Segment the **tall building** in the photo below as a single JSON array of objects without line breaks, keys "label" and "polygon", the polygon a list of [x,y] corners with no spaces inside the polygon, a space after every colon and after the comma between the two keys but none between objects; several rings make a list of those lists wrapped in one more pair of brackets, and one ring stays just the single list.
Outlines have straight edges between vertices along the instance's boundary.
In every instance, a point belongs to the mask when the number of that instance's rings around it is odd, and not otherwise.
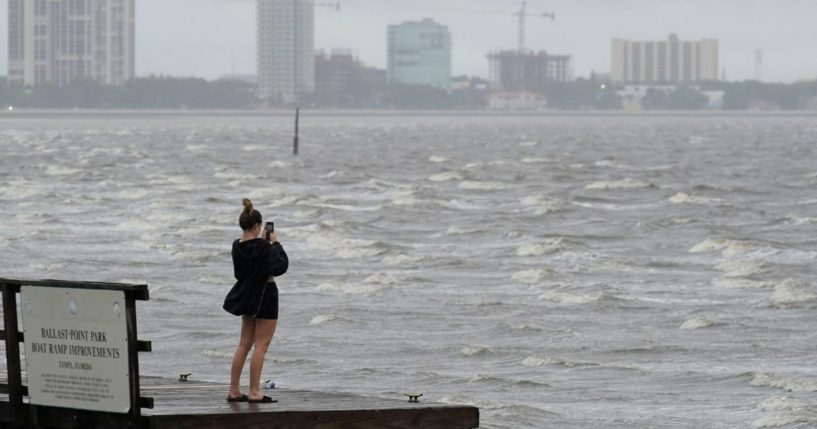
[{"label": "tall building", "polygon": [[450,91],[452,62],[451,34],[447,27],[438,23],[431,19],[427,18],[421,21],[408,21],[398,25],[389,25],[388,30],[388,66],[387,70],[389,82],[416,85],[426,85],[445,90]]},{"label": "tall building", "polygon": [[719,64],[719,50],[718,41],[714,39],[706,39],[698,41],[680,41],[675,33],[670,35],[667,41],[634,41],[618,39],[612,39],[612,81],[619,83],[677,83],[718,80]]},{"label": "tall building", "polygon": [[78,78],[91,78],[102,84],[111,85],[122,85],[133,77],[135,68],[134,29],[134,0],[9,0],[8,9],[9,48],[8,52],[9,82],[27,85],[34,85],[49,82],[64,85]]},{"label": "tall building", "polygon": [[534,91],[540,89],[542,85],[551,82],[564,82],[572,80],[571,57],[567,55],[550,55],[543,51],[538,52],[526,51],[522,52],[508,50],[489,53],[488,57],[490,66],[489,71],[489,78],[491,82],[500,84],[505,91]]},{"label": "tall building", "polygon": [[314,76],[314,2],[310,0],[257,0],[257,56],[258,96],[271,103],[292,103],[300,101],[303,95],[312,93],[315,87]]}]

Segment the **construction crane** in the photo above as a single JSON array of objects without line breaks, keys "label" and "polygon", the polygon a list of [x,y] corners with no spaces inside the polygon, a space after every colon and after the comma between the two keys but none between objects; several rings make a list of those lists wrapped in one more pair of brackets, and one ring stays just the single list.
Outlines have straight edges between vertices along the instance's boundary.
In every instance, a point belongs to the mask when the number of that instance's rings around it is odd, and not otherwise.
[{"label": "construction crane", "polygon": [[[527,7],[527,1],[523,1],[519,12],[513,14],[518,17],[518,52],[523,54],[525,50],[526,40],[526,29]],[[552,20],[555,20],[555,13],[551,12],[547,12],[540,15],[540,17],[549,18]]]}]

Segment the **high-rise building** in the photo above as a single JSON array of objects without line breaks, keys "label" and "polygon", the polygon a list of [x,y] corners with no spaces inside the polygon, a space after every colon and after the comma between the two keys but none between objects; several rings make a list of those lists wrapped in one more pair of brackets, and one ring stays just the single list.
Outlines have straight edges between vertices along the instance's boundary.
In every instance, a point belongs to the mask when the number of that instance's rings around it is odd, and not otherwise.
[{"label": "high-rise building", "polygon": [[49,82],[64,85],[78,78],[91,78],[102,84],[111,85],[122,85],[133,77],[135,68],[134,29],[134,0],[9,0],[8,9],[9,48],[8,52],[9,82],[27,85],[33,85]]},{"label": "high-rise building", "polygon": [[612,70],[611,77],[613,82],[628,83],[679,83],[718,80],[719,64],[719,52],[718,41],[714,39],[706,39],[698,41],[682,41],[674,34],[670,34],[668,41],[634,41],[618,39],[612,39]]},{"label": "high-rise building", "polygon": [[389,25],[388,30],[388,66],[387,70],[389,82],[416,85],[426,85],[445,90],[450,91],[452,62],[451,34],[447,27],[438,23],[431,19],[427,18],[421,21],[408,21],[398,25]]},{"label": "high-rise building", "polygon": [[314,92],[314,2],[310,0],[257,0],[257,53],[258,97],[272,103],[292,103],[300,101],[303,95]]},{"label": "high-rise building", "polygon": [[544,51],[537,52],[527,51],[521,52],[512,50],[492,52],[488,55],[489,63],[489,78],[491,82],[500,84],[505,91],[535,91],[541,89],[542,85],[551,82],[566,82],[572,80],[571,57],[567,55],[550,55]]}]

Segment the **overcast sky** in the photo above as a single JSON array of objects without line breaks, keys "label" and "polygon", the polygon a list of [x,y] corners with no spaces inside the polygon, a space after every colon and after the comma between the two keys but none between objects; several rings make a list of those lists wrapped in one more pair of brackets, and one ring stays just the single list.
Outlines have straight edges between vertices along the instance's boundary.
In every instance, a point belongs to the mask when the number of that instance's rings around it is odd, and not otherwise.
[{"label": "overcast sky", "polygon": [[[671,31],[686,40],[717,38],[721,44],[721,62],[730,81],[753,78],[755,74],[754,52],[758,47],[764,51],[763,81],[789,81],[817,77],[817,20],[817,0],[529,0],[530,13],[556,12],[556,21],[532,17],[528,19],[527,47],[572,56],[575,76],[587,76],[592,71],[610,71],[610,40],[614,37],[663,41]],[[516,48],[517,21],[511,14],[521,6],[521,0],[343,0],[340,12],[328,7],[318,7],[316,13],[316,48],[351,48],[367,64],[385,68],[387,24],[429,17],[449,26],[452,32],[454,73],[487,76],[488,66],[485,55],[490,49]],[[255,70],[255,0],[137,0],[137,75],[152,73],[213,78],[232,72],[253,74]],[[7,1],[0,1],[0,73],[7,71]]]}]

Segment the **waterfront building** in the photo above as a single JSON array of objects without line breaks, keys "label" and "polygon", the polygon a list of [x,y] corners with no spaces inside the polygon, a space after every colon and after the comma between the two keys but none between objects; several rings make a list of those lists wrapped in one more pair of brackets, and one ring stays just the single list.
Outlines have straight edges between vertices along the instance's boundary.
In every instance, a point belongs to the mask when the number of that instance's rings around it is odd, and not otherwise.
[{"label": "waterfront building", "polygon": [[133,77],[135,68],[134,27],[134,0],[8,0],[8,52],[9,82],[26,85],[49,83],[64,85],[78,78],[91,78],[104,85],[122,85]]},{"label": "waterfront building", "polygon": [[703,81],[718,81],[719,63],[719,48],[718,41],[714,39],[707,39],[696,41],[681,41],[676,34],[670,34],[667,41],[635,41],[619,39],[612,39],[612,81],[616,83],[669,83],[673,84]]},{"label": "waterfront building", "polygon": [[449,91],[451,83],[452,55],[451,34],[447,27],[438,23],[431,19],[427,18],[421,21],[410,21],[388,26],[388,65],[387,70],[389,82],[413,85],[426,85]]},{"label": "waterfront building", "polygon": [[572,80],[571,57],[567,55],[550,55],[542,50],[538,52],[505,50],[503,51],[492,52],[488,55],[489,63],[489,80],[496,86],[500,87],[506,91],[539,91],[543,85],[549,82],[566,82]]},{"label": "waterfront building", "polygon": [[257,0],[257,63],[258,97],[272,104],[299,102],[305,94],[313,93],[315,87],[314,68],[314,2],[310,0]]}]

